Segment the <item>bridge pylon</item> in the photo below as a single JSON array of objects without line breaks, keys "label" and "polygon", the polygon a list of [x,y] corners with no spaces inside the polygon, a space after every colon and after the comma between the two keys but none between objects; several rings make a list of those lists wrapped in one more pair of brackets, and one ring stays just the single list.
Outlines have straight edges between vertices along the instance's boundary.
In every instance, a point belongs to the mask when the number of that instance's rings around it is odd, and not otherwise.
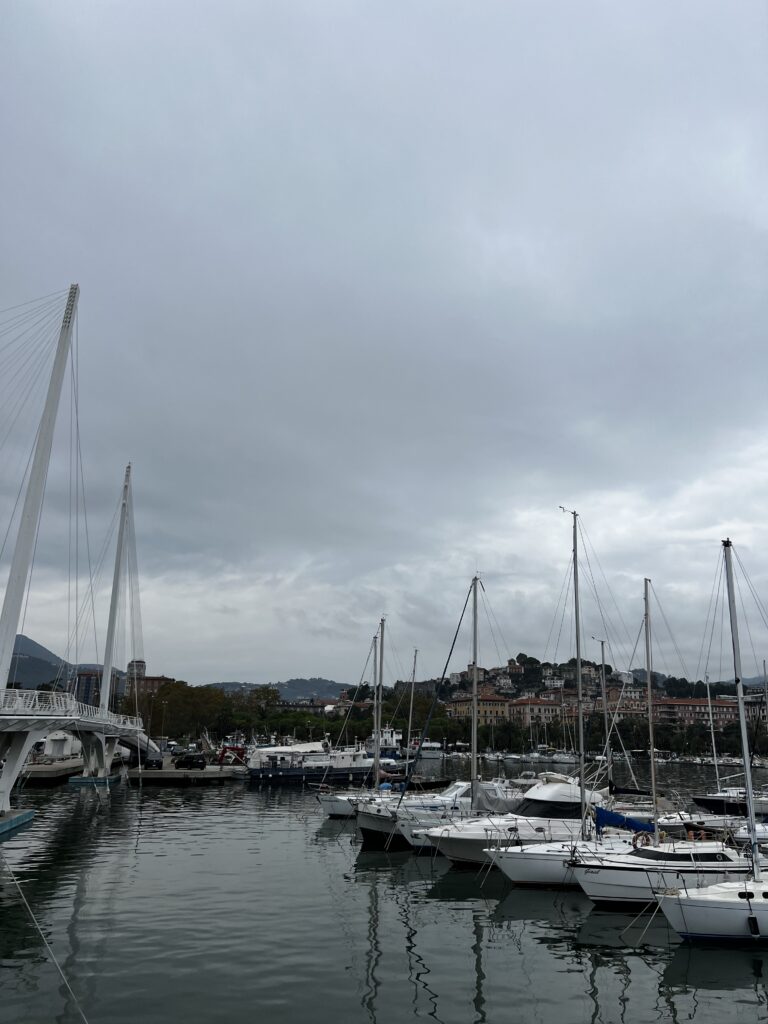
[{"label": "bridge pylon", "polygon": [[112,764],[118,740],[118,736],[108,736],[102,733],[92,732],[81,732],[80,737],[83,749],[83,777],[103,779],[112,776]]},{"label": "bridge pylon", "polygon": [[42,740],[48,731],[48,727],[0,732],[0,759],[5,759],[0,776],[0,816],[7,814],[11,809],[10,796],[30,751],[34,744]]}]

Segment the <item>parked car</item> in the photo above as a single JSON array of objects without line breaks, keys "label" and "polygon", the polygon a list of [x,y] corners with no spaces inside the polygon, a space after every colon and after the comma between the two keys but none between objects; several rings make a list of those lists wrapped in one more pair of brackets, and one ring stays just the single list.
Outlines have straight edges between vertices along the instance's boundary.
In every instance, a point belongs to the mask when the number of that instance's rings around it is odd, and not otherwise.
[{"label": "parked car", "polygon": [[204,754],[200,753],[191,753],[187,752],[182,754],[175,758],[175,769],[198,769],[205,770],[207,761]]},{"label": "parked car", "polygon": [[163,768],[163,755],[159,752],[150,751],[145,753],[143,750],[140,755],[135,751],[133,751],[127,763],[129,768],[136,769],[140,765],[142,769],[158,770]]}]

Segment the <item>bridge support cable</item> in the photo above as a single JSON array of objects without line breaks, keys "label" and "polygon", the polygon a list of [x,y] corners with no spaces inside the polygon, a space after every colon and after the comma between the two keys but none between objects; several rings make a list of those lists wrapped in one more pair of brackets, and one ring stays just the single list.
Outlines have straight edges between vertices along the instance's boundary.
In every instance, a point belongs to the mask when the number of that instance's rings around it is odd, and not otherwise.
[{"label": "bridge support cable", "polygon": [[69,291],[44,408],[41,419],[13,557],[0,616],[0,688],[6,688],[21,611],[28,580],[37,529],[40,516],[57,412],[70,349],[73,326],[79,292],[78,285],[72,285]]}]

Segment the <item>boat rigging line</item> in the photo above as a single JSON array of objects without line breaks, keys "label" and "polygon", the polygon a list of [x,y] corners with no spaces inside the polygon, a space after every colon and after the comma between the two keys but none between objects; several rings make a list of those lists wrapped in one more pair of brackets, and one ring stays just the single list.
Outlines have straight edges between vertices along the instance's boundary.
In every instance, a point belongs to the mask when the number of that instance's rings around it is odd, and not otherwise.
[{"label": "boat rigging line", "polygon": [[22,888],[4,853],[0,852],[4,867],[10,876],[19,894],[20,898],[63,982],[73,1001],[84,1024],[90,1024],[82,1006],[71,986],[56,956],[27,900]]},{"label": "boat rigging line", "polygon": [[438,702],[441,691],[456,644],[467,607],[474,588],[474,579],[468,590],[462,610],[445,664],[424,724],[419,740],[418,746],[413,760],[408,767],[397,807],[398,809],[409,787],[414,768],[418,761],[422,746],[428,734],[430,722]]}]

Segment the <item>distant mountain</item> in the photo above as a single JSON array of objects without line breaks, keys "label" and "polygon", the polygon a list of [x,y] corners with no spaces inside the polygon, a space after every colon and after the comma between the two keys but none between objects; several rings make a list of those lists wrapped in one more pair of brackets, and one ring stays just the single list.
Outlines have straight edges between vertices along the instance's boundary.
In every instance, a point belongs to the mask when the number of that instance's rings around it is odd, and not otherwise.
[{"label": "distant mountain", "polygon": [[258,684],[243,682],[219,682],[206,685],[220,689],[229,694],[240,693],[245,693],[263,686],[272,686],[278,690],[283,700],[308,700],[312,698],[318,698],[324,700],[338,698],[341,691],[347,687],[334,681],[318,677],[306,678],[295,678],[283,682],[263,684]]},{"label": "distant mountain", "polygon": [[28,637],[22,634],[17,634],[14,646],[14,654],[32,657],[55,664],[62,662],[62,659],[40,644]]},{"label": "distant mountain", "polygon": [[19,633],[15,639],[14,651],[9,672],[9,686],[21,689],[35,689],[37,686],[50,683],[55,680],[65,680],[70,666],[65,661],[38,643]]},{"label": "distant mountain", "polygon": [[324,699],[334,699],[339,697],[340,692],[348,687],[331,680],[318,677],[313,677],[308,679],[300,678],[292,679],[276,684],[284,700],[300,700],[314,697]]}]

